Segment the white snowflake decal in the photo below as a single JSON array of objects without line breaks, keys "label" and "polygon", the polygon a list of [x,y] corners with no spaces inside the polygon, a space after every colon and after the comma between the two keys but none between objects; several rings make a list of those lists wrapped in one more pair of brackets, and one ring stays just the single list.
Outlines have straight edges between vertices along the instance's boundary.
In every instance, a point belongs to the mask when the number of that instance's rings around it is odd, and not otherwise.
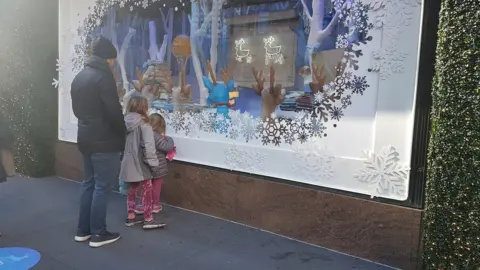
[{"label": "white snowflake decal", "polygon": [[183,129],[184,125],[184,119],[182,113],[178,111],[174,111],[176,112],[170,113],[169,118],[170,122],[168,124],[176,131],[174,132],[178,132]]},{"label": "white snowflake decal", "polygon": [[348,47],[349,44],[347,34],[341,34],[337,36],[336,44],[336,48],[344,48]]},{"label": "white snowflake decal", "polygon": [[381,79],[383,80],[394,74],[404,73],[404,61],[407,55],[402,51],[402,47],[398,47],[399,42],[402,38],[403,33],[412,20],[414,12],[421,8],[421,0],[363,0],[373,13],[373,26],[379,29],[383,29],[384,41],[381,49],[374,51],[372,55],[373,59],[372,64],[368,71],[379,73]]},{"label": "white snowflake decal", "polygon": [[198,135],[200,128],[200,119],[199,114],[186,113],[184,117],[184,121],[185,121],[184,125],[185,135],[192,138],[197,138],[200,136]]},{"label": "white snowflake decal", "polygon": [[62,76],[67,72],[68,68],[68,67],[63,64],[59,59],[57,59],[56,66],[56,71],[58,72],[59,76]]},{"label": "white snowflake decal", "polygon": [[385,197],[400,197],[405,198],[407,194],[407,182],[410,169],[405,165],[398,163],[399,159],[399,154],[393,146],[388,146],[383,148],[376,154],[370,151],[365,153],[367,159],[364,163],[364,168],[360,169],[354,176],[360,182],[368,184],[372,188],[371,195],[373,198],[375,195]]},{"label": "white snowflake decal", "polygon": [[243,114],[242,121],[242,125],[240,129],[241,133],[245,139],[246,142],[257,138],[257,132],[259,128],[260,124],[260,121],[252,116],[251,116],[248,112]]},{"label": "white snowflake decal", "polygon": [[259,152],[252,149],[248,149],[244,147],[238,147],[234,144],[231,144],[224,152],[224,162],[227,167],[231,170],[239,170],[248,172],[252,173],[259,172],[263,171],[265,156]]},{"label": "white snowflake decal", "polygon": [[55,88],[59,88],[60,84],[60,81],[55,78],[53,78],[53,80],[52,84]]},{"label": "white snowflake decal", "polygon": [[58,80],[57,78],[53,78],[52,84],[55,88],[59,89],[59,92],[63,93],[67,89],[64,89],[65,83],[66,72],[68,71],[68,67],[66,67],[58,58],[56,61],[56,70],[58,73]]},{"label": "white snowflake decal", "polygon": [[307,143],[300,144],[300,143],[295,144],[293,155],[293,169],[303,176],[308,180],[317,182],[322,181],[327,181],[331,179],[334,175],[334,171],[332,165],[334,158],[328,149],[321,144],[321,140],[317,138],[311,140]]},{"label": "white snowflake decal", "polygon": [[404,69],[404,60],[407,56],[404,52],[399,52],[395,46],[388,46],[388,47],[377,50],[372,53],[373,58],[372,65],[370,69],[372,71],[379,72],[380,78],[383,80],[387,79],[390,75],[403,73]]},{"label": "white snowflake decal", "polygon": [[59,59],[56,59],[56,71],[60,73],[62,72],[62,65],[60,63]]},{"label": "white snowflake decal", "polygon": [[327,95],[326,96],[326,91],[322,92],[318,92],[314,94],[314,101],[317,103],[321,103],[325,100]]}]

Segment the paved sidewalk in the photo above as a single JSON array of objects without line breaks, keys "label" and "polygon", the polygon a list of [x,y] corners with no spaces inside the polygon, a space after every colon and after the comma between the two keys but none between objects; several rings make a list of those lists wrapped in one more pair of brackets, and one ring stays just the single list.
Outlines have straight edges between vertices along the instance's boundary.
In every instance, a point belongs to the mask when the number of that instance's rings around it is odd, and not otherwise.
[{"label": "paved sidewalk", "polygon": [[169,224],[165,230],[143,232],[140,228],[126,228],[123,224],[125,216],[125,204],[123,196],[116,194],[111,195],[108,219],[109,229],[122,233],[122,239],[117,243],[98,249],[89,248],[87,243],[75,243],[73,239],[77,218],[79,184],[55,178],[35,179],[16,178],[0,185],[0,231],[4,234],[0,239],[0,247],[25,247],[37,250],[41,255],[41,261],[32,269],[50,269],[67,270],[71,269],[100,270],[110,269],[119,270],[156,269],[177,270],[300,270],[393,269],[391,268],[285,238],[255,229],[214,218],[167,206],[161,214],[161,220]]}]

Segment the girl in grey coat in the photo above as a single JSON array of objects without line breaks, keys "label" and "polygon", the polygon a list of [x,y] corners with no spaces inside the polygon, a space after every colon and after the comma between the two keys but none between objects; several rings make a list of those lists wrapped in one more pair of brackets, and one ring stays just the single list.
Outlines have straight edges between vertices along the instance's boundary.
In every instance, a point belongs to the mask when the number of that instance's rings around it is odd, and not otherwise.
[{"label": "girl in grey coat", "polygon": [[[127,129],[127,133],[125,150],[121,165],[120,178],[124,180],[129,186],[127,197],[128,216],[126,220],[126,226],[132,226],[143,222],[143,229],[150,229],[163,228],[166,224],[154,222],[152,211],[152,177],[153,179],[152,171],[158,171],[159,165],[155,147],[154,134],[151,126],[148,121],[148,103],[147,99],[140,95],[133,95],[130,99],[127,105],[127,113],[125,116],[125,122]],[[141,186],[143,190],[142,201],[144,208],[143,220],[135,215],[135,209],[137,189]]]},{"label": "girl in grey coat", "polygon": [[[166,129],[166,123],[164,118],[159,114],[155,113],[150,115],[150,123],[153,129],[154,133],[154,138],[157,158],[158,158],[159,165],[152,171],[153,177],[152,183],[153,187],[153,213],[159,213],[162,209],[160,202],[160,195],[164,177],[168,174],[168,168],[167,153],[175,150],[174,142],[172,138],[165,135]],[[144,207],[140,205],[134,210],[138,214],[144,214]]]}]

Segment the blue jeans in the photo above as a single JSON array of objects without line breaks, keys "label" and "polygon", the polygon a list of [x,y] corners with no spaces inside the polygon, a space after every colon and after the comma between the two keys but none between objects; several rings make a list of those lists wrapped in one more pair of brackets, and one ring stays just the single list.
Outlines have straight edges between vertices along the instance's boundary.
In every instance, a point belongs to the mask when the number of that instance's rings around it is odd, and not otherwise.
[{"label": "blue jeans", "polygon": [[78,227],[78,232],[84,234],[102,234],[106,232],[106,216],[108,197],[112,184],[118,181],[119,172],[121,163],[120,158],[120,152],[114,152],[112,153],[96,153],[83,156],[85,179],[81,185],[80,209]]}]

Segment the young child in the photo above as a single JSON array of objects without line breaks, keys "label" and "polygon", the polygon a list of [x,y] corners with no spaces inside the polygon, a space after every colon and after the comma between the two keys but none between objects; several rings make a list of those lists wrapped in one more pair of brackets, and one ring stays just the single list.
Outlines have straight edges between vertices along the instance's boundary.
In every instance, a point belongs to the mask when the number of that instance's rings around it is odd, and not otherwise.
[{"label": "young child", "polygon": [[[175,154],[175,148],[173,139],[171,137],[165,136],[166,128],[166,123],[164,118],[159,114],[155,113],[155,114],[150,115],[150,123],[153,129],[155,142],[156,152],[159,164],[152,173],[153,175],[153,213],[159,213],[162,209],[160,202],[160,198],[161,190],[163,182],[163,178],[168,174],[168,168],[167,159],[171,161],[171,160]],[[142,214],[144,211],[144,207],[140,206],[134,211],[138,214]]]},{"label": "young child", "polygon": [[[166,227],[164,223],[156,223],[152,214],[153,201],[152,182],[152,171],[158,171],[159,162],[156,154],[154,133],[149,123],[148,112],[148,103],[147,99],[139,94],[136,94],[131,97],[127,105],[125,119],[127,130],[126,144],[121,166],[120,178],[128,184],[127,204],[128,214],[126,221],[126,226],[132,226],[143,222],[143,229],[154,229]],[[142,199],[142,203],[144,207],[144,214],[143,219],[135,215],[136,196],[137,190],[141,185],[143,190]]]}]

